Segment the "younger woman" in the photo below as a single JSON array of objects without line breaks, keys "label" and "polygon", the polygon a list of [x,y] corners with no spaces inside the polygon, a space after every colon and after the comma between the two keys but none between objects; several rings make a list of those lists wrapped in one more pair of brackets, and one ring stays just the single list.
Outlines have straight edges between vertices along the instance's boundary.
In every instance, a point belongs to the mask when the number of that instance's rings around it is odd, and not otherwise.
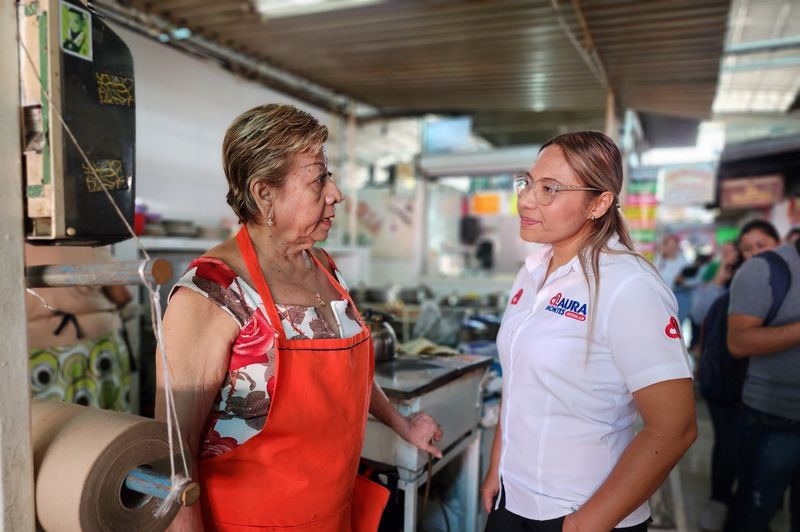
[{"label": "younger woman", "polygon": [[[687,355],[678,323],[676,300],[651,264],[635,252],[618,208],[622,179],[622,161],[618,149],[608,137],[595,131],[561,135],[546,143],[531,170],[515,179],[522,239],[544,245],[527,259],[513,286],[497,342],[504,374],[502,414],[497,428],[489,471],[481,489],[484,505],[490,513],[486,530],[510,532],[517,530],[598,532],[616,529],[645,531],[649,517],[648,500],[696,437],[695,407]],[[635,437],[631,427],[638,411],[645,426]]]}]

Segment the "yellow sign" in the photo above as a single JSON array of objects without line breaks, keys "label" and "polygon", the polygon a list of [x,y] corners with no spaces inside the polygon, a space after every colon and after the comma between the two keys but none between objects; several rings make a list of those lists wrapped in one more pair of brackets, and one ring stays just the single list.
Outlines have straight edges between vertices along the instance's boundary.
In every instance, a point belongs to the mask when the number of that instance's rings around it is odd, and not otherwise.
[{"label": "yellow sign", "polygon": [[655,219],[656,215],[656,206],[625,206],[623,210],[624,217],[630,220],[636,219],[640,220],[645,219]]}]

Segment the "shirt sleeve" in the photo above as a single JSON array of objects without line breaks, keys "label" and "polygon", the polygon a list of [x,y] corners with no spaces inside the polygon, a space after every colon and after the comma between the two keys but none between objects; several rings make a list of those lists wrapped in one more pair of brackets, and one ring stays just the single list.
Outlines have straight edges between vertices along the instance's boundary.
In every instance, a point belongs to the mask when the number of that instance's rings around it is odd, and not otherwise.
[{"label": "shirt sleeve", "polygon": [[768,314],[772,304],[772,297],[769,280],[770,270],[769,265],[766,260],[759,258],[752,258],[744,263],[737,272],[731,284],[729,314],[743,314],[765,319]]},{"label": "shirt sleeve", "polygon": [[202,295],[233,318],[241,328],[253,318],[254,309],[247,304],[245,295],[239,286],[237,276],[227,265],[216,259],[202,257],[193,261],[185,272],[174,285],[168,297],[169,300],[180,288],[187,288]]},{"label": "shirt sleeve", "polygon": [[631,393],[661,381],[692,377],[688,360],[688,355],[677,319],[677,304],[675,298],[663,282],[645,274],[640,274],[626,280],[612,295],[606,320],[606,334],[616,366]]}]

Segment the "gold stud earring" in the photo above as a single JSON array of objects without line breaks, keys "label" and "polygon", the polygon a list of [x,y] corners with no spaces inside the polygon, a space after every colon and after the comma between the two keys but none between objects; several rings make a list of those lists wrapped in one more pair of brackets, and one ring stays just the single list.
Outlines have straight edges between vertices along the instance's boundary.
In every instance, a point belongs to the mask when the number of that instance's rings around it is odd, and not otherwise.
[{"label": "gold stud earring", "polygon": [[273,214],[273,210],[271,209],[270,209],[267,216],[266,225],[270,227],[274,226]]}]

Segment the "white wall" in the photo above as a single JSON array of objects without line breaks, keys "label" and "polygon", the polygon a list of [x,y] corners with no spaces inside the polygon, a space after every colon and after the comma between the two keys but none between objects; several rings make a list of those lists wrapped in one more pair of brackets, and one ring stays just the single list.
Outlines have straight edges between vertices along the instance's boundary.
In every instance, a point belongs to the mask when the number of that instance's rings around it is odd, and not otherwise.
[{"label": "white wall", "polygon": [[[112,25],[129,47],[134,57],[137,137],[136,160],[136,196],[154,212],[162,214],[164,218],[188,219],[203,225],[218,225],[221,219],[236,220],[225,200],[227,186],[221,163],[221,145],[225,131],[235,117],[246,109],[265,103],[291,103],[310,112],[329,127],[328,156],[347,195],[349,186],[362,187],[368,163],[384,166],[400,161],[410,161],[419,150],[421,129],[419,119],[373,121],[357,129],[355,147],[356,163],[350,176],[345,176],[345,121],[319,109],[267,88],[263,85],[236,77],[212,62],[195,58],[118,26]],[[424,219],[422,209],[416,209],[414,219],[416,247],[404,259],[372,257],[373,282],[380,284],[395,282],[412,285],[418,282],[422,250],[421,225]],[[328,245],[336,246],[342,233],[351,230],[347,215],[342,207],[337,214],[337,227]],[[362,279],[354,279],[350,284],[357,284]]]},{"label": "white wall", "polygon": [[247,109],[264,103],[291,103],[310,112],[328,126],[332,118],[325,112],[250,81],[241,79],[212,63],[197,59],[122,28],[113,26],[131,49],[134,58],[137,138],[136,159],[136,195],[149,206],[151,211],[160,213],[166,218],[176,218],[193,220],[203,225],[217,225],[222,218],[236,219],[225,201],[227,186],[221,163],[221,145],[225,131],[235,117]]}]

